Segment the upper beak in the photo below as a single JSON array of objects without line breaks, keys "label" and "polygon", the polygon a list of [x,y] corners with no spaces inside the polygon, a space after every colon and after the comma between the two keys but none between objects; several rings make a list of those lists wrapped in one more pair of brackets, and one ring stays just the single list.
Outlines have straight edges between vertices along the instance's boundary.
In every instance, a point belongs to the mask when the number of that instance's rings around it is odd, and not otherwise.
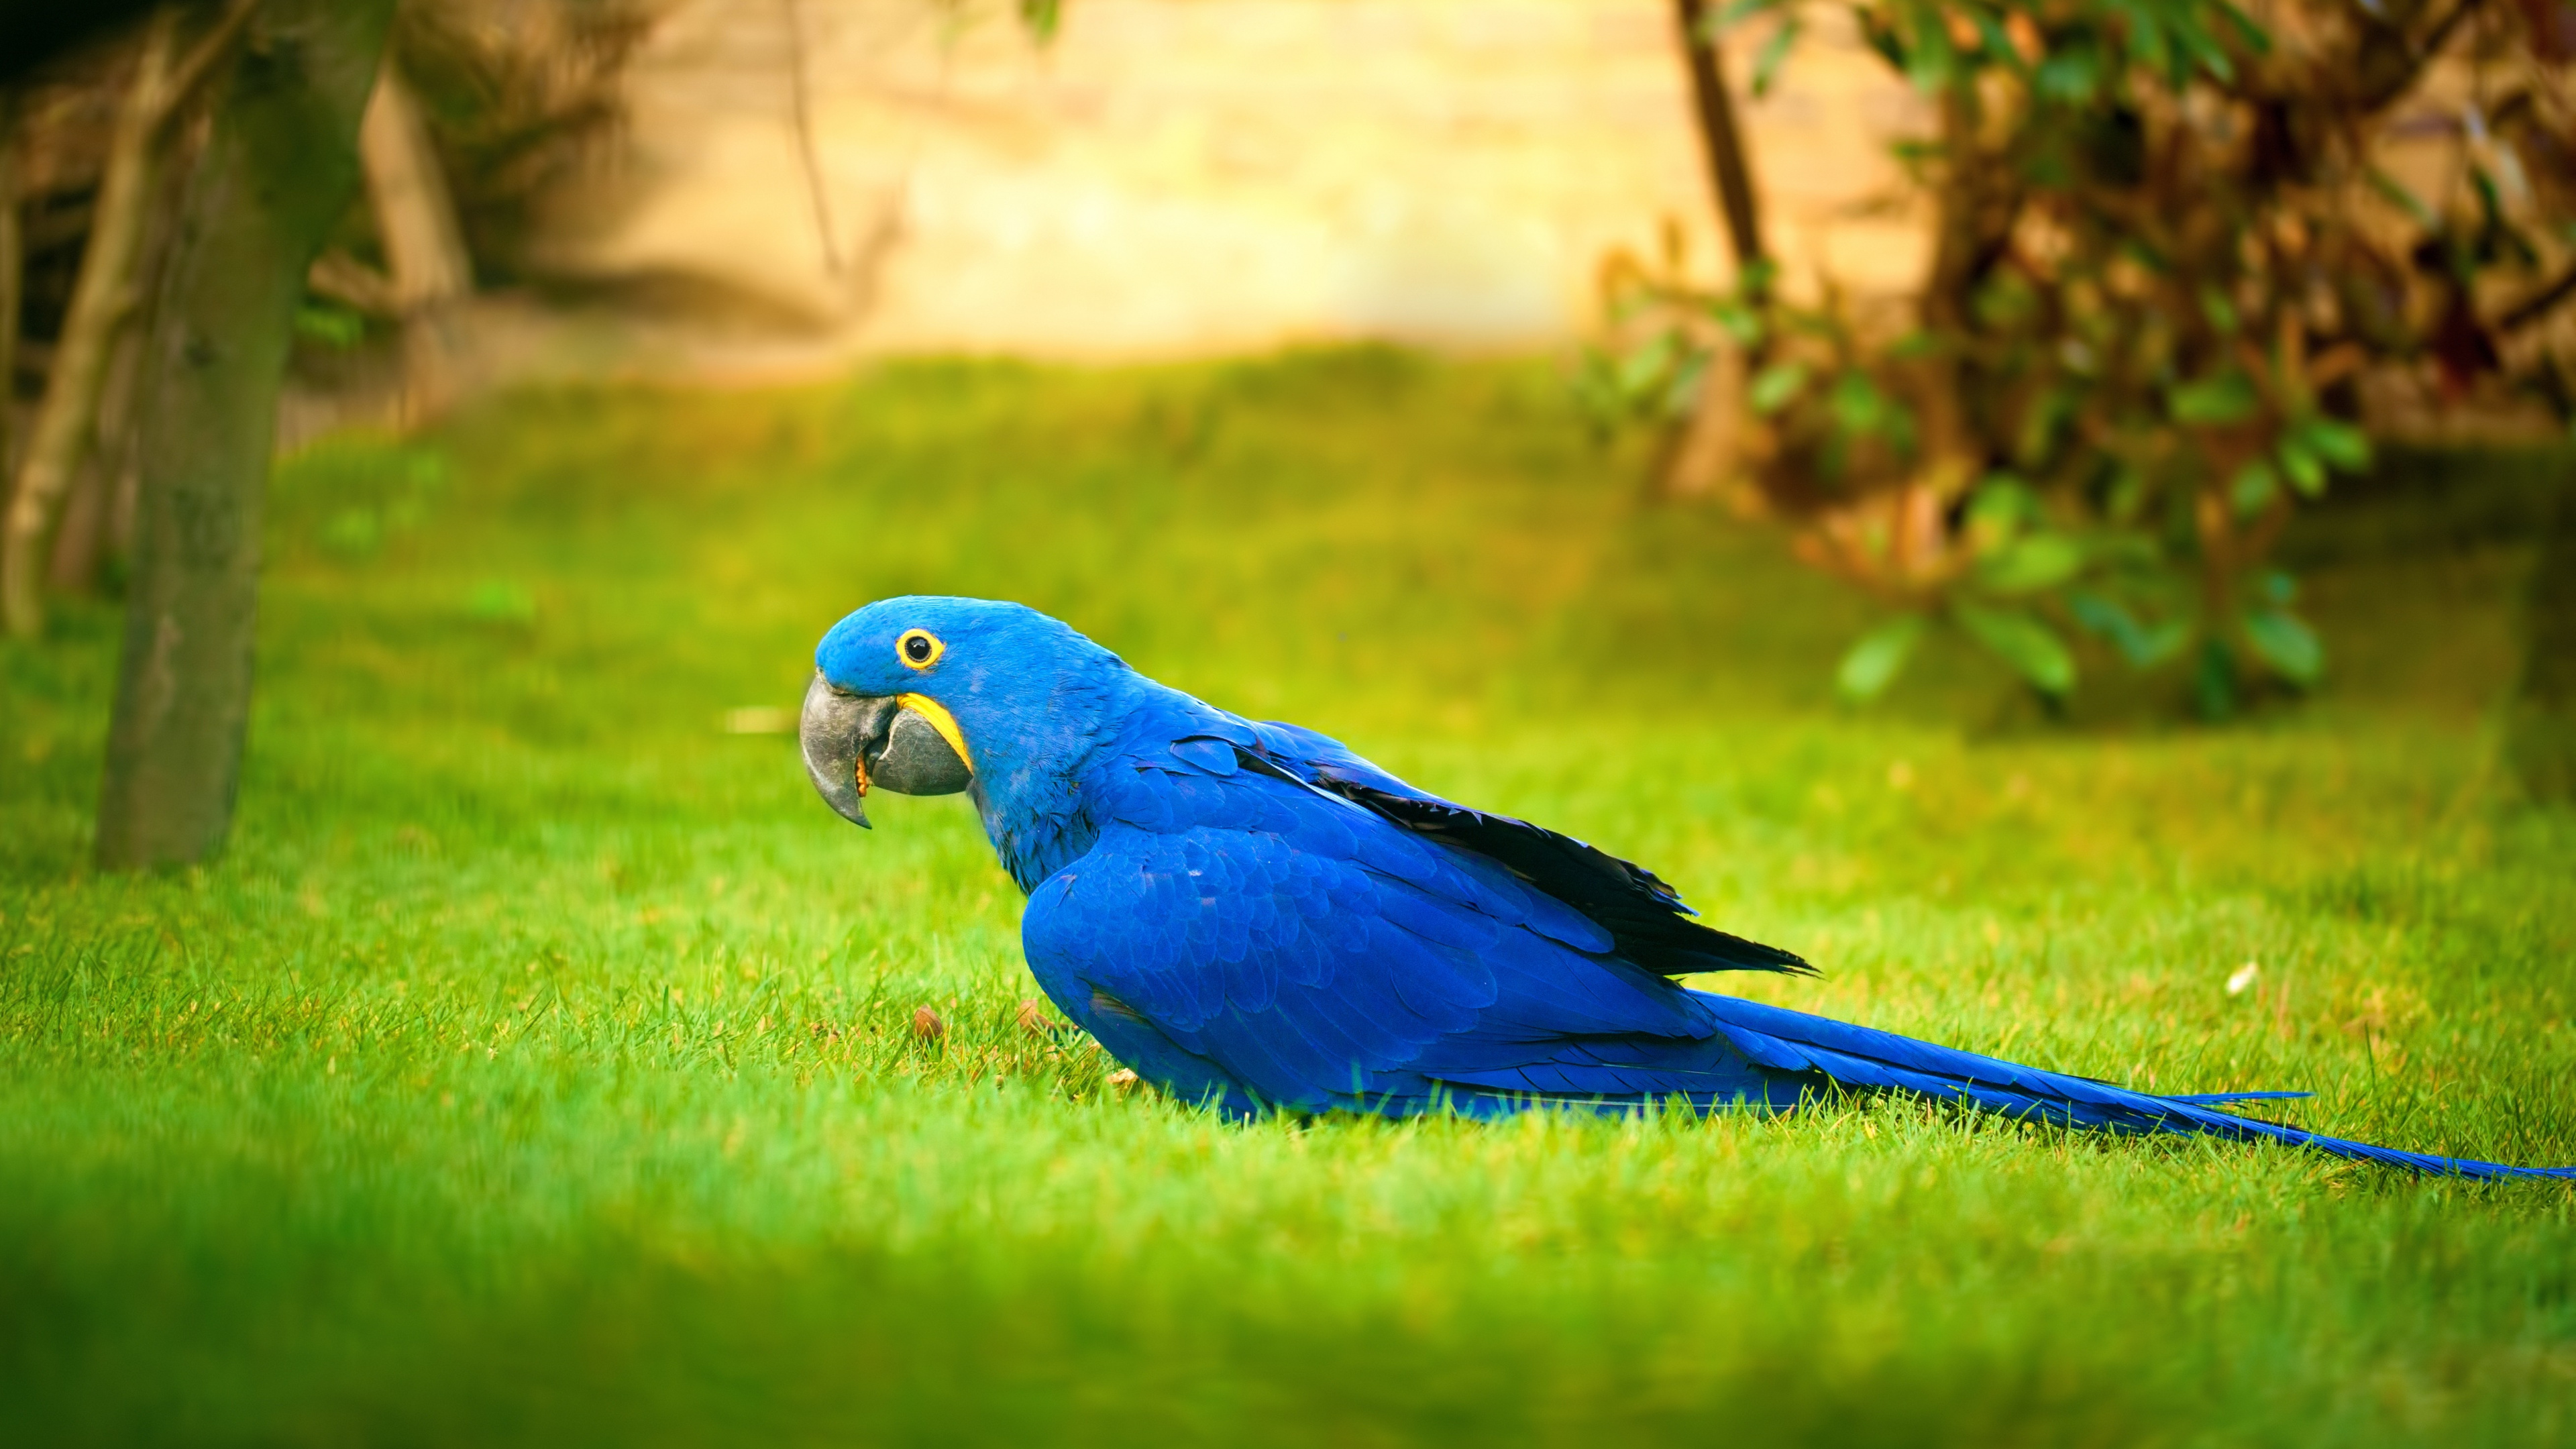
[{"label": "upper beak", "polygon": [[800,744],[808,773],[819,793],[837,814],[865,828],[864,796],[872,785],[905,794],[924,795],[955,793],[972,781],[971,769],[951,740],[962,742],[953,719],[938,704],[917,696],[876,697],[851,694],[832,686],[818,670],[806,693],[800,719]]}]

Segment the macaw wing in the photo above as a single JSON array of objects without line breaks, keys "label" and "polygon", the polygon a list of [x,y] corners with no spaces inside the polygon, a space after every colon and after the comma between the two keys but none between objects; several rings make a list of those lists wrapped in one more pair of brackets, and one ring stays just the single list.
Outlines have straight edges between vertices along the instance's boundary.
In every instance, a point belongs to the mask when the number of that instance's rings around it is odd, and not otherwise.
[{"label": "macaw wing", "polygon": [[1491,860],[1599,925],[1609,933],[1618,956],[1665,977],[1730,969],[1812,974],[1814,969],[1798,955],[1699,924],[1674,888],[1644,868],[1571,837],[1519,819],[1475,810],[1420,791],[1328,737],[1301,727],[1268,721],[1251,727],[1255,741],[1235,744],[1251,762],[1341,796],[1418,835]]},{"label": "macaw wing", "polygon": [[[1106,818],[1093,849],[1032,893],[1023,929],[1031,965],[1051,992],[1108,1038],[1148,1026],[1156,1039],[1135,1049],[1142,1060],[1171,1051],[1216,1065],[1267,1102],[1311,1108],[1365,1104],[1370,1097],[1428,1095],[1453,1071],[1499,1071],[1566,1060],[1570,1044],[1591,1042],[1615,1059],[1650,1043],[1712,1040],[1715,1026],[1691,996],[1609,953],[1606,932],[1486,860],[1442,849],[1357,803],[1257,768],[1177,747],[1172,765],[1142,761],[1100,801]],[[1593,951],[1560,938],[1583,935]]]}]

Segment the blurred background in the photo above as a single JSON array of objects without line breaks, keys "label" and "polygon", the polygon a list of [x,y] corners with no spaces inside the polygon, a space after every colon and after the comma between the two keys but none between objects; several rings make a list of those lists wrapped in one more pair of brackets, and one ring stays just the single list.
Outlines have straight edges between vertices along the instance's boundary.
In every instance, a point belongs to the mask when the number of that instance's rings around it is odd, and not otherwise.
[{"label": "blurred background", "polygon": [[1650,866],[1721,927],[1801,951],[1820,978],[1692,983],[2162,1091],[2314,1089],[2282,1117],[2340,1135],[2517,1163],[2576,1160],[2576,2],[2558,0],[741,0],[0,0],[0,1396],[44,1443],[1114,1443],[2495,1444],[2576,1443],[2576,1263],[2557,1186],[2476,1188],[2201,1140],[2101,1140],[1881,1098],[1777,1118],[1224,1123],[1111,1078],[1115,1064],[1031,997],[1012,892],[963,798],[875,800],[863,834],[815,801],[790,740],[820,632],[867,599],[926,591],[1022,599],[1218,706],[1317,727],[1441,795],[1560,828]]},{"label": "blurred background", "polygon": [[[347,179],[314,203],[332,219],[269,242],[301,259],[271,445],[288,453],[337,428],[422,428],[495,389],[590,380],[729,387],[841,377],[870,358],[966,354],[1101,366],[1364,342],[1558,366],[1585,429],[1652,503],[1697,503],[1778,521],[1794,555],[1873,601],[1876,618],[1833,663],[1844,696],[1871,700],[1903,674],[1927,629],[1971,639],[2056,709],[2080,693],[2081,656],[2178,677],[2201,718],[2323,682],[2328,654],[2276,554],[2297,513],[2367,478],[2455,476],[2430,454],[2564,448],[2576,408],[2574,12],[2553,0],[2389,7],[2352,0],[1972,7],[1628,0],[1592,4],[1262,0],[455,0],[397,5],[380,38]],[[131,571],[156,333],[220,90],[256,6],[13,13],[0,352],[9,380],[9,617],[20,636],[40,627],[45,595],[114,592]]]}]

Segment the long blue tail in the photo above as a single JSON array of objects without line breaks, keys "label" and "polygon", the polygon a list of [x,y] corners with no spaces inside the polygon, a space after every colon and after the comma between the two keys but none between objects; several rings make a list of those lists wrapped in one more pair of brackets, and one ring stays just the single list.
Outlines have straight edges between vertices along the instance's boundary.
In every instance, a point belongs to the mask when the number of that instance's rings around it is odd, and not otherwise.
[{"label": "long blue tail", "polygon": [[2308,1094],[2283,1092],[2159,1096],[2080,1077],[2064,1075],[1739,998],[1694,992],[1716,1017],[1727,1040],[1759,1067],[1776,1072],[1821,1075],[1844,1087],[1863,1090],[1900,1090],[2063,1124],[2122,1131],[2205,1134],[2239,1140],[2269,1140],[2430,1174],[2472,1178],[2576,1178],[2576,1167],[2532,1168],[2411,1152],[2319,1135],[2296,1128],[2211,1110],[2216,1104],[2301,1097]]}]

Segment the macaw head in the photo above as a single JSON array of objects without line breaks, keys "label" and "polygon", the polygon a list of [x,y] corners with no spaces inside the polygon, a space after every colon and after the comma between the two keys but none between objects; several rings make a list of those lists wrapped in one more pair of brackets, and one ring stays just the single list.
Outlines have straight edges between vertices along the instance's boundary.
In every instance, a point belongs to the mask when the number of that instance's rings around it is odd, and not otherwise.
[{"label": "macaw head", "polygon": [[998,789],[1007,794],[1053,760],[1059,770],[1073,738],[1097,724],[1111,678],[1128,674],[1122,661],[1065,625],[1018,604],[951,597],[909,596],[875,601],[838,622],[817,646],[815,675],[804,697],[799,738],[812,782],[837,814],[865,827],[864,797],[871,787],[912,795],[949,794],[977,786],[979,807]]}]

